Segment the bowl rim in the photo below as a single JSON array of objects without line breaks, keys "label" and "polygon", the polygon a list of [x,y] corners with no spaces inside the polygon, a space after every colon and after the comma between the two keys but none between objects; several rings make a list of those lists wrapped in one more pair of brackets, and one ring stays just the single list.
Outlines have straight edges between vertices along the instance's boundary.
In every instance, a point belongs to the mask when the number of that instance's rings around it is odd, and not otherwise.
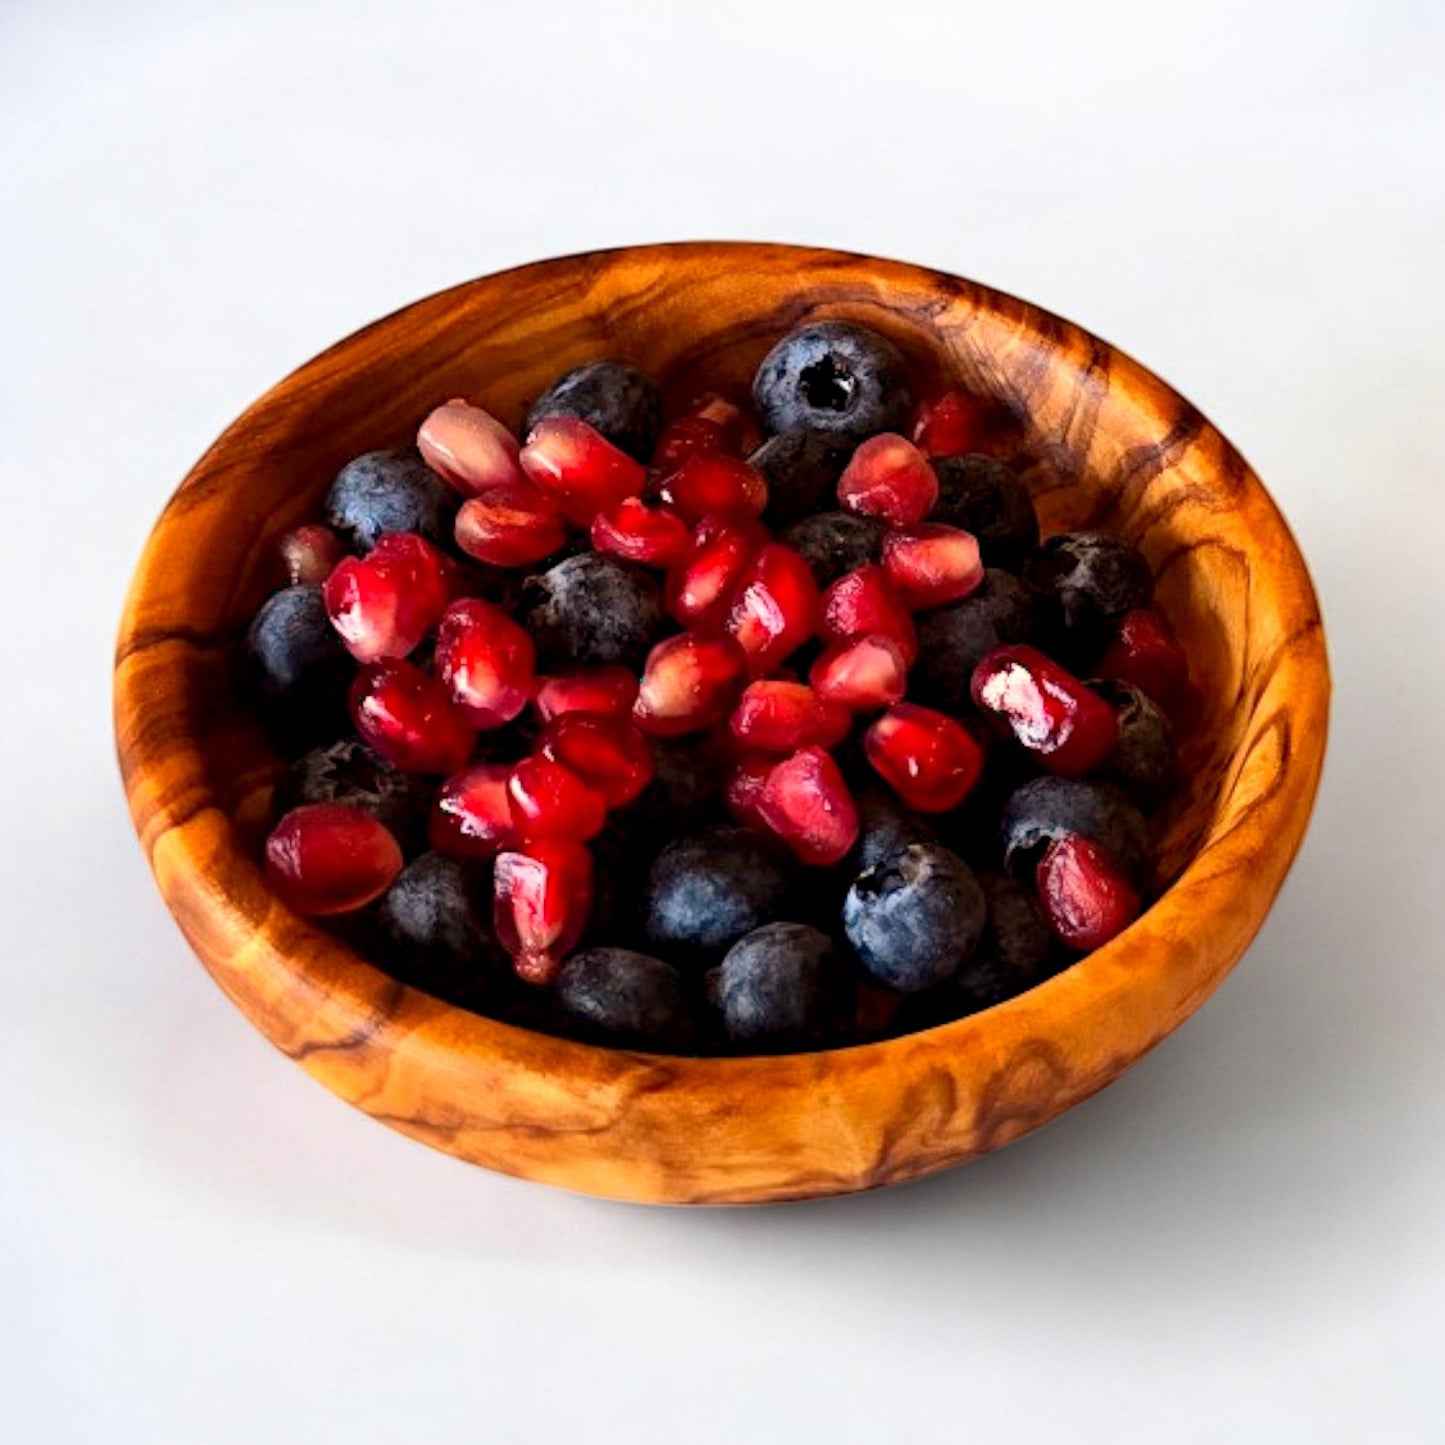
[{"label": "bowl rim", "polygon": [[[177,639],[183,616],[161,637],[151,619],[168,613],[162,578],[175,526],[194,497],[219,486],[257,418],[289,405],[353,354],[360,343],[387,334],[421,314],[440,314],[478,288],[572,271],[592,275],[623,262],[673,264],[721,255],[789,267],[860,268],[1001,312],[1036,328],[1106,345],[1118,379],[1159,414],[1198,410],[1127,353],[1073,323],[1007,293],[932,269],[847,251],[744,241],[692,241],[616,247],[549,258],[474,278],[398,308],[336,342],[287,375],[232,421],[187,474],[152,529],[129,588],[118,636],[114,683],[116,736],[132,819],[166,901],[216,980],[270,1039],[335,1091],[404,1132],[470,1158],[434,1119],[395,1116],[348,1086],[346,1053],[380,1057],[401,1049],[430,1078],[459,1083],[470,1059],[492,1083],[510,1069],[532,1080],[566,1079],[568,1096],[671,1096],[688,1116],[701,1117],[758,1084],[840,1110],[840,1136],[847,1136],[847,1082],[854,1077],[876,1094],[880,1075],[925,1058],[930,1068],[971,1050],[1007,1070],[1025,1055],[1047,1074],[1054,1064],[1029,1046],[1067,1029],[1083,1055],[1090,1053],[1089,1024],[1103,1003],[1132,1012],[1128,1058],[1095,1060],[1104,1075],[1037,1119],[994,1101],[981,1148],[938,1152],[919,1161],[874,1161],[821,1187],[760,1192],[662,1187],[654,1160],[637,1170],[550,1168],[544,1149],[518,1162],[482,1157],[491,1166],[589,1192],[670,1202],[726,1202],[838,1192],[912,1177],[1021,1135],[1101,1087],[1177,1027],[1213,990],[1252,940],[1301,844],[1313,805],[1326,746],[1330,677],[1319,605],[1302,555],[1278,506],[1236,450],[1218,433],[1255,526],[1269,531],[1270,555],[1258,562],[1290,624],[1267,678],[1295,722],[1283,785],[1256,798],[1217,836],[1212,830],[1176,879],[1123,935],[1026,993],[983,1012],[907,1035],[802,1054],[703,1056],[658,1055],[562,1039],[476,1015],[392,980],[330,935],[290,915],[266,888],[258,865],[241,849],[194,749],[191,773],[177,779],[174,727],[188,713],[179,689],[132,665],[142,651]],[[1191,913],[1206,901],[1211,918],[1239,910],[1239,923],[1215,963],[1204,967],[1188,936]],[[261,941],[246,968],[272,974],[261,994],[247,993],[211,956],[250,928]],[[1140,975],[1160,972],[1159,946],[1193,964],[1193,987],[1183,997],[1168,989],[1138,989]],[[1220,789],[1221,814],[1244,780],[1249,752]],[[295,991],[298,1017],[272,1016],[278,989]],[[1163,1031],[1142,1025],[1151,1001],[1173,1015]],[[210,912],[233,915],[218,937]],[[1260,906],[1260,865],[1267,858],[1267,895]],[[313,1036],[299,1037],[299,1016]]]}]

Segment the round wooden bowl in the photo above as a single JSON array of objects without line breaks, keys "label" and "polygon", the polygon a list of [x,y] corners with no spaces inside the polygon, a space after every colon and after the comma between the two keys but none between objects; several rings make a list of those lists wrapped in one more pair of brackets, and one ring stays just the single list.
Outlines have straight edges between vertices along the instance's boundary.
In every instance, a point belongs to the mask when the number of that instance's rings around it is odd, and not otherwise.
[{"label": "round wooden bowl", "polygon": [[[289,376],[232,424],[186,477],[152,533],[128,595],[115,662],[115,725],[130,810],[162,894],[194,949],[226,994],[272,1042],[332,1091],[397,1130],[477,1164],[575,1190],[638,1201],[719,1204],[819,1197],[907,1180],[973,1157],[1033,1130],[1110,1082],[1202,1005],[1258,931],[1307,827],[1325,749],[1329,680],[1321,620],[1305,564],[1278,509],[1240,455],[1195,408],[1125,354],[1041,309],[948,274],[869,257],[774,245],[681,243],[572,256],[482,278],[423,300],[356,333]],[[681,400],[709,386],[744,390],[761,355],[791,326],[821,316],[854,318],[889,334],[914,362],[921,384],[949,377],[1004,402],[1021,427],[1045,532],[1094,525],[1116,530],[1143,549],[1158,575],[1158,594],[1187,647],[1197,696],[1181,741],[1185,788],[1162,820],[1161,897],[1114,942],[1016,1000],[942,1027],[872,1045],[783,1057],[678,1059],[585,1046],[484,1019],[395,982],[328,934],[288,912],[267,889],[257,861],[278,760],[234,697],[239,640],[256,605],[273,585],[277,537],[312,515],[338,467],[362,450],[408,442],[432,405],[460,393],[518,425],[528,401],[564,368],[606,354],[635,360]]]}]

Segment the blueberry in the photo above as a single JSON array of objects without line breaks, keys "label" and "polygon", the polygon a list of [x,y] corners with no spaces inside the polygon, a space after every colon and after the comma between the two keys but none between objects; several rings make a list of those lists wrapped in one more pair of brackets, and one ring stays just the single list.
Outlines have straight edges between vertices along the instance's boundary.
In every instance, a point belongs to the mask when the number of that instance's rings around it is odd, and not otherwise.
[{"label": "blueberry", "polygon": [[751,1045],[763,1050],[788,1050],[823,1044],[835,1039],[849,1012],[847,980],[842,962],[832,939],[818,929],[800,923],[776,922],[754,930],[735,943],[708,979],[708,989],[718,1013],[724,1035],[731,1043]]},{"label": "blueberry", "polygon": [[887,861],[859,875],[850,890],[843,908],[843,928],[864,970],[874,982],[900,993],[915,993],[944,982],[970,958],[984,932],[987,902],[974,872],[953,852],[937,844],[913,844]]},{"label": "blueberry", "polygon": [[981,1011],[1027,991],[1053,973],[1055,953],[1052,937],[1031,888],[997,874],[982,874],[979,879],[987,904],[987,922],[976,952],[953,976],[942,984],[910,999],[903,1022],[908,1028],[923,1028]]},{"label": "blueberry", "polygon": [[686,983],[676,968],[655,957],[623,948],[601,947],[574,954],[563,966],[556,985],[559,1006],[580,1036],[613,1045],[671,1052],[686,1050],[694,1032],[694,1018]]},{"label": "blueberry", "polygon": [[384,450],[367,453],[348,462],[336,476],[325,501],[326,519],[331,526],[350,538],[357,550],[367,552],[387,532],[414,532],[439,545],[451,544],[454,519],[461,498],[411,450]]},{"label": "blueberry", "polygon": [[1175,752],[1169,723],[1163,711],[1140,689],[1124,681],[1090,680],[1089,687],[1114,706],[1119,724],[1119,742],[1102,775],[1120,786],[1143,812],[1152,812],[1164,802],[1170,791],[1175,767]]},{"label": "blueberry", "polygon": [[658,581],[643,569],[589,551],[566,559],[525,584],[520,618],[536,643],[540,669],[557,671],[580,665],[620,663],[640,672],[649,651],[668,625]]},{"label": "blueberry", "polygon": [[662,403],[657,386],[633,365],[614,360],[600,360],[580,365],[559,378],[532,404],[524,423],[524,435],[545,417],[574,417],[587,423],[624,452],[645,463],[650,461],[661,425]]},{"label": "blueberry", "polygon": [[303,748],[344,731],[348,724],[346,690],[353,664],[327,616],[320,586],[298,584],[275,593],[262,604],[248,630],[245,645],[251,675],[260,694],[263,718],[278,742],[288,748]]},{"label": "blueberry", "polygon": [[934,841],[934,836],[918,817],[905,809],[893,794],[884,788],[869,786],[858,795],[856,803],[860,827],[856,856],[858,872],[867,871],[895,857],[911,844]]},{"label": "blueberry", "polygon": [[932,463],[939,482],[939,498],[929,520],[959,527],[974,534],[979,543],[981,557],[987,566],[1016,570],[1039,543],[1039,522],[1029,490],[1016,474],[1006,466],[980,453],[933,459]]},{"label": "blueberry", "polygon": [[982,586],[965,600],[928,612],[917,619],[919,656],[910,676],[910,697],[955,714],[971,708],[970,684],[973,670],[985,654],[1004,643],[1029,641],[1034,635],[1038,617],[1038,597],[1031,587],[1009,572],[989,567]]},{"label": "blueberry", "polygon": [[876,561],[885,528],[875,520],[837,511],[821,512],[796,523],[781,535],[780,539],[798,551],[808,563],[820,588],[824,588],[837,578],[867,563]]},{"label": "blueberry", "polygon": [[278,815],[303,804],[337,802],[357,807],[377,818],[392,832],[408,856],[424,848],[434,787],[427,779],[397,769],[366,747],[358,738],[350,737],[315,748],[294,761],[278,785],[273,809]]},{"label": "blueberry", "polygon": [[1045,775],[1025,784],[1013,793],[1003,807],[1000,824],[1004,868],[1015,877],[1029,877],[1048,843],[1068,833],[1083,835],[1106,848],[1139,885],[1147,881],[1152,861],[1148,830],[1142,815],[1121,789],[1110,783]]},{"label": "blueberry", "polygon": [[635,803],[619,816],[642,835],[675,836],[690,834],[725,816],[718,782],[728,766],[712,735],[705,735],[653,742],[655,777]]},{"label": "blueberry", "polygon": [[511,979],[510,963],[494,937],[490,923],[492,904],[489,871],[433,852],[425,852],[408,865],[399,875],[379,905],[379,922],[390,943],[392,970],[401,980],[454,1002],[467,1003],[483,1000]]},{"label": "blueberry", "polygon": [[1149,605],[1154,581],[1148,562],[1138,550],[1118,537],[1103,532],[1087,531],[1056,535],[1046,540],[1028,561],[1024,575],[1055,602],[1064,630],[1073,637],[1076,650],[1102,645],[1115,622],[1129,611]]},{"label": "blueberry", "polygon": [[855,444],[877,433],[905,430],[912,408],[906,365],[897,348],[886,338],[863,326],[841,321],[827,321],[799,327],[778,342],[762,361],[755,375],[752,393],[763,426],[769,434],[808,429],[837,436]]},{"label": "blueberry", "polygon": [[851,455],[852,443],[827,432],[793,430],[774,435],[748,458],[749,463],[763,474],[768,483],[769,499],[764,518],[774,528],[783,527],[807,517],[833,498],[838,481]]},{"label": "blueberry", "polygon": [[669,843],[656,858],[646,884],[644,929],[649,940],[684,961],[695,962],[714,959],[749,931],[778,919],[785,905],[793,873],[786,858],[759,835],[743,828],[720,826]]}]

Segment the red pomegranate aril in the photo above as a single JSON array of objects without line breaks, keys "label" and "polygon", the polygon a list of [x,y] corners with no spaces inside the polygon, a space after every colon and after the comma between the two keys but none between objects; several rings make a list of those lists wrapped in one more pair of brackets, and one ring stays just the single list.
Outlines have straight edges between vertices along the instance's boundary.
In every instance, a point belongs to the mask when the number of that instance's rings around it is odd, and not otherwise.
[{"label": "red pomegranate aril", "polygon": [[820,594],[810,565],[793,547],[774,541],[759,551],[739,578],[725,626],[748,654],[750,675],[765,677],[818,631],[820,612]]},{"label": "red pomegranate aril", "polygon": [[508,795],[516,836],[523,841],[552,840],[584,842],[596,836],[606,823],[606,798],[570,768],[552,758],[539,753],[522,760],[513,767],[508,783]]},{"label": "red pomegranate aril", "polygon": [[519,462],[529,480],[556,498],[567,520],[586,529],[598,513],[642,492],[647,479],[646,468],[606,439],[589,424],[575,417],[545,417],[530,433],[520,453]]},{"label": "red pomegranate aril", "polygon": [[364,906],[385,893],[403,866],[403,855],[391,831],[369,814],[352,806],[335,803],[301,805],[285,814],[268,836],[265,847],[265,876],[270,887],[294,913],[314,917],[345,913]]},{"label": "red pomegranate aril", "polygon": [[1103,763],[1118,743],[1118,722],[1112,706],[1038,649],[1022,643],[994,649],[977,664],[970,684],[975,705],[1006,723],[1018,743],[1036,756],[1041,765],[1058,775],[1083,774]]},{"label": "red pomegranate aril", "polygon": [[668,614],[685,627],[721,625],[727,617],[736,585],[754,554],[766,543],[767,533],[751,516],[710,514],[694,527],[689,551],[669,570],[665,584],[665,604]]},{"label": "red pomegranate aril", "polygon": [[915,527],[888,532],[882,541],[881,565],[901,599],[914,611],[937,607],[970,596],[984,581],[984,570],[975,536],[965,530],[938,523],[924,523]]},{"label": "red pomegranate aril", "polygon": [[1156,702],[1167,704],[1176,696],[1187,680],[1188,672],[1187,658],[1166,617],[1156,609],[1147,608],[1130,611],[1120,621],[1115,635],[1095,671],[1099,677],[1133,684]]},{"label": "red pomegranate aril", "polygon": [[986,764],[983,747],[956,721],[939,711],[905,702],[894,705],[870,726],[864,737],[864,752],[873,767],[906,805],[921,813],[942,813],[956,808],[971,791]]},{"label": "red pomegranate aril", "polygon": [[706,452],[730,452],[726,428],[718,421],[702,416],[692,415],[679,418],[667,424],[659,436],[652,458],[654,468],[665,475],[674,471],[692,456]]},{"label": "red pomegranate aril", "polygon": [[762,793],[778,759],[764,754],[745,754],[735,762],[724,785],[724,798],[730,814],[739,824],[762,831],[769,831],[758,808]]},{"label": "red pomegranate aril", "polygon": [[453,603],[443,615],[439,625],[434,668],[460,712],[477,728],[494,730],[521,714],[533,694],[536,649],[530,636],[503,609],[480,598],[464,598]]},{"label": "red pomegranate aril", "polygon": [[654,647],[647,658],[632,716],[636,725],[649,736],[672,737],[703,730],[728,715],[747,674],[747,655],[734,637],[690,631],[665,639]]},{"label": "red pomegranate aril", "polygon": [[757,802],[757,812],[766,826],[784,841],[803,862],[816,866],[829,866],[841,860],[854,846],[860,829],[856,806],[836,762],[822,747],[810,746],[796,752],[773,768]]},{"label": "red pomegranate aril", "polygon": [[554,500],[529,482],[493,486],[462,504],[455,521],[455,537],[458,547],[469,556],[494,566],[505,567],[525,566],[542,560],[558,550],[567,539],[566,523]]},{"label": "red pomegranate aril", "polygon": [[540,985],[554,981],[564,959],[581,938],[591,910],[593,895],[593,859],[584,844],[567,841],[541,841],[499,854],[495,862],[493,921],[497,939],[512,959],[515,972],[525,982]]},{"label": "red pomegranate aril", "polygon": [[350,686],[351,716],[360,738],[388,761],[406,772],[449,774],[460,770],[467,763],[477,732],[452,704],[444,684],[404,659],[387,659],[363,665]]},{"label": "red pomegranate aril", "polygon": [[663,481],[659,494],[662,500],[690,523],[696,523],[711,513],[741,513],[753,516],[761,515],[768,503],[768,486],[761,473],[740,459],[719,453],[699,453],[689,458]]},{"label": "red pomegranate aril", "polygon": [[736,455],[748,455],[761,444],[762,437],[752,412],[714,392],[707,392],[691,404],[690,415],[716,424],[722,428],[724,439],[723,450]]},{"label": "red pomegranate aril", "polygon": [[883,634],[867,634],[831,644],[815,661],[810,672],[810,682],[819,697],[855,712],[875,711],[900,701],[906,693],[908,662],[903,650],[893,638]]},{"label": "red pomegranate aril", "polygon": [[410,533],[384,534],[366,557],[346,557],[331,571],[322,588],[329,619],[351,655],[362,662],[407,656],[437,623],[450,598],[452,569],[446,558],[424,538]]},{"label": "red pomegranate aril", "polygon": [[915,413],[912,441],[926,458],[955,456],[984,450],[991,428],[992,401],[958,390],[951,390],[920,403]]},{"label": "red pomegranate aril", "polygon": [[498,420],[483,409],[457,397],[431,412],[419,428],[417,446],[428,465],[464,496],[477,496],[494,486],[521,484],[524,480],[519,461],[519,445],[514,435]]},{"label": "red pomegranate aril", "polygon": [[783,755],[813,744],[829,749],[843,740],[851,728],[851,715],[846,708],[824,700],[808,684],[778,680],[753,681],[747,686],[731,716],[730,729],[735,738],[747,747],[761,752]]},{"label": "red pomegranate aril", "polygon": [[543,722],[574,712],[595,713],[624,718],[629,717],[638,692],[638,679],[630,670],[619,664],[603,664],[536,679],[533,702]]},{"label": "red pomegranate aril", "polygon": [[1046,920],[1052,930],[1067,946],[1084,952],[1099,948],[1123,931],[1140,914],[1141,897],[1112,855],[1096,841],[1076,834],[1066,834],[1050,844],[1036,867],[1036,887]]},{"label": "red pomegranate aril", "polygon": [[690,549],[692,538],[688,524],[672,509],[632,497],[597,514],[591,525],[591,541],[595,551],[631,562],[665,568],[678,561]]},{"label": "red pomegranate aril", "polygon": [[430,817],[429,833],[432,847],[441,853],[460,858],[485,859],[512,845],[515,835],[507,786],[512,770],[508,764],[482,763],[452,775],[441,786]]},{"label": "red pomegranate aril", "polygon": [[321,525],[305,525],[285,534],[280,540],[278,547],[289,583],[293,585],[321,585],[335,567],[348,554],[340,537],[328,527]]},{"label": "red pomegranate aril", "polygon": [[652,745],[628,719],[576,712],[557,717],[542,730],[538,745],[540,754],[567,767],[602,796],[608,808],[620,808],[638,798],[656,774]]},{"label": "red pomegranate aril", "polygon": [[884,433],[865,440],[854,452],[838,483],[838,498],[843,508],[858,515],[876,518],[894,527],[912,526],[923,520],[938,501],[937,477],[923,454],[905,438],[893,433]]},{"label": "red pomegranate aril", "polygon": [[821,605],[821,634],[826,641],[833,642],[875,634],[887,636],[898,646],[910,667],[916,658],[918,646],[916,633],[910,611],[894,589],[882,567],[873,563],[867,563],[835,580],[823,593]]}]

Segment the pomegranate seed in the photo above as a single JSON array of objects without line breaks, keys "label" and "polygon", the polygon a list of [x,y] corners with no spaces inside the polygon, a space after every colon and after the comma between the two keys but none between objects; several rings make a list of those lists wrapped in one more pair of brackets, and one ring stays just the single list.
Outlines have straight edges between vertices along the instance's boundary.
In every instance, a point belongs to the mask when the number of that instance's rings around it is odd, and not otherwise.
[{"label": "pomegranate seed", "polygon": [[925,457],[953,456],[982,451],[991,426],[992,401],[956,389],[919,403],[913,425],[912,440]]},{"label": "pomegranate seed", "polygon": [[454,857],[486,859],[514,843],[515,835],[507,788],[512,769],[506,764],[482,763],[452,775],[442,785],[432,810],[429,831],[432,848]]},{"label": "pomegranate seed", "polygon": [[1081,951],[1095,950],[1116,936],[1139,915],[1142,899],[1109,851],[1092,839],[1068,833],[1050,844],[1036,868],[1036,886],[1048,926],[1066,945]]},{"label": "pomegranate seed", "polygon": [[714,514],[706,517],[694,527],[689,551],[668,573],[665,586],[665,604],[668,614],[684,626],[720,626],[727,616],[736,585],[751,558],[767,540],[765,530],[751,517]]},{"label": "pomegranate seed", "polygon": [[464,598],[453,603],[443,615],[438,632],[435,660],[436,671],[462,715],[477,728],[494,730],[521,714],[532,695],[535,665],[535,648],[530,635],[501,608],[480,598]]},{"label": "pomegranate seed", "polygon": [[876,564],[867,563],[835,580],[823,594],[821,606],[821,633],[826,641],[832,642],[879,633],[891,639],[899,648],[910,667],[916,658],[918,647],[916,631],[909,610],[893,589],[883,569]]},{"label": "pomegranate seed", "polygon": [[690,523],[696,523],[710,513],[742,513],[758,517],[768,503],[768,486],[761,473],[740,459],[716,453],[700,453],[691,457],[664,480],[659,497]]},{"label": "pomegranate seed", "polygon": [[674,511],[633,496],[597,514],[591,525],[591,542],[596,551],[628,561],[652,566],[669,567],[683,556],[691,546],[691,534],[687,523]]},{"label": "pomegranate seed", "polygon": [[675,635],[657,644],[648,655],[632,719],[642,731],[652,736],[669,737],[702,730],[727,715],[747,672],[747,655],[735,639],[727,635],[710,635],[693,631]]},{"label": "pomegranate seed", "polygon": [[387,659],[363,665],[352,683],[350,693],[351,714],[358,733],[367,744],[395,766],[405,771],[448,774],[463,768],[475,743],[475,731],[452,704],[443,684],[404,659]]},{"label": "pomegranate seed", "polygon": [[935,505],[938,495],[937,477],[923,454],[905,438],[893,433],[884,433],[868,439],[857,448],[838,482],[838,497],[844,509],[859,515],[877,518],[895,527],[909,527],[923,520]]},{"label": "pomegranate seed", "polygon": [[323,916],[353,911],[383,895],[403,867],[403,855],[394,837],[385,826],[363,810],[337,802],[303,805],[285,813],[265,841],[265,876],[270,887],[292,911],[304,916]]},{"label": "pomegranate seed", "polygon": [[759,754],[748,754],[738,759],[732,767],[724,786],[725,801],[730,813],[739,824],[761,830],[768,830],[758,808],[763,790],[777,762],[775,757]]},{"label": "pomegranate seed", "polygon": [[497,856],[494,873],[494,927],[499,942],[512,959],[516,974],[524,981],[539,985],[553,982],[564,958],[580,939],[591,910],[593,894],[593,861],[590,851],[581,843],[562,841],[538,841],[519,851],[505,851]]},{"label": "pomegranate seed", "polygon": [[900,701],[906,693],[908,663],[904,652],[892,638],[882,634],[867,634],[833,643],[816,659],[810,673],[810,682],[819,697],[857,712],[874,711]]},{"label": "pomegranate seed", "polygon": [[529,480],[555,497],[569,521],[586,529],[598,513],[642,492],[647,478],[646,469],[585,422],[573,417],[556,416],[543,419],[534,427],[520,453],[520,463]]},{"label": "pomegranate seed", "polygon": [[587,841],[601,831],[606,822],[606,802],[602,794],[570,768],[548,756],[534,755],[517,763],[512,770],[507,787],[514,828],[518,837],[524,841],[545,840]]},{"label": "pomegranate seed", "polygon": [[417,446],[428,465],[464,496],[476,496],[495,486],[520,484],[524,480],[519,461],[519,442],[503,424],[485,410],[462,399],[454,399],[431,412],[419,428]]},{"label": "pomegranate seed", "polygon": [[787,754],[799,748],[815,744],[827,748],[841,742],[851,728],[851,716],[847,709],[824,700],[807,684],[789,681],[770,680],[750,682],[732,714],[730,724],[732,734],[747,747],[766,753]]},{"label": "pomegranate seed", "polygon": [[676,419],[663,428],[653,453],[653,466],[665,475],[674,471],[692,456],[707,452],[726,452],[730,450],[726,429],[721,422],[703,416],[693,415]]},{"label": "pomegranate seed", "polygon": [[347,555],[345,546],[340,537],[328,527],[320,525],[305,525],[285,534],[277,545],[291,585],[318,585],[323,584],[335,566]]},{"label": "pomegranate seed", "polygon": [[1188,672],[1187,659],[1166,617],[1155,608],[1130,611],[1119,622],[1115,636],[1096,669],[1099,677],[1133,684],[1155,701],[1167,704],[1186,683]]},{"label": "pomegranate seed", "polygon": [[723,450],[736,455],[748,455],[761,444],[762,438],[755,419],[750,411],[714,392],[709,392],[696,399],[690,409],[690,415],[719,425],[723,429],[724,441]]},{"label": "pomegranate seed", "polygon": [[451,568],[446,558],[421,536],[408,533],[384,534],[366,557],[346,557],[332,570],[322,588],[329,619],[351,655],[361,662],[408,655],[437,623],[448,603],[451,589]]},{"label": "pomegranate seed", "polygon": [[537,562],[557,551],[567,539],[566,524],[554,501],[531,483],[515,483],[492,487],[463,503],[455,521],[455,539],[460,549],[477,560],[499,567],[522,566]]},{"label": "pomegranate seed", "polygon": [[756,805],[759,815],[768,828],[782,838],[804,863],[828,867],[844,858],[858,839],[859,823],[856,807],[834,758],[817,745],[801,749],[775,766],[769,776]]},{"label": "pomegranate seed", "polygon": [[537,679],[533,702],[543,722],[573,712],[598,713],[616,717],[629,717],[638,692],[638,680],[629,669],[619,664],[604,664]]},{"label": "pomegranate seed", "polygon": [[544,728],[539,741],[540,754],[568,767],[602,796],[608,808],[620,808],[638,798],[656,774],[652,745],[628,719],[572,711],[555,719]]},{"label": "pomegranate seed", "polygon": [[882,541],[881,564],[901,599],[915,611],[936,607],[968,597],[983,583],[984,571],[976,538],[968,531],[938,523],[924,523],[917,527],[889,532]]},{"label": "pomegranate seed", "polygon": [[984,768],[985,754],[978,742],[954,719],[932,709],[905,702],[894,705],[871,725],[864,737],[864,751],[870,763],[906,805],[921,813],[943,813],[958,807],[974,786]]},{"label": "pomegranate seed", "polygon": [[1081,774],[1103,763],[1118,743],[1118,724],[1113,708],[1066,670],[1032,646],[1017,644],[996,648],[979,661],[972,676],[971,691],[976,705],[1006,722],[1020,745],[1036,755],[1044,768],[1061,775]]},{"label": "pomegranate seed", "polygon": [[737,638],[749,658],[750,674],[757,678],[768,674],[818,631],[821,597],[810,565],[796,550],[784,543],[767,543],[752,560],[737,583],[725,629]]}]

